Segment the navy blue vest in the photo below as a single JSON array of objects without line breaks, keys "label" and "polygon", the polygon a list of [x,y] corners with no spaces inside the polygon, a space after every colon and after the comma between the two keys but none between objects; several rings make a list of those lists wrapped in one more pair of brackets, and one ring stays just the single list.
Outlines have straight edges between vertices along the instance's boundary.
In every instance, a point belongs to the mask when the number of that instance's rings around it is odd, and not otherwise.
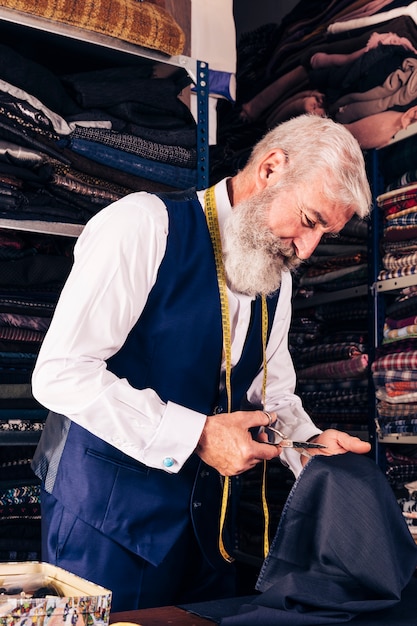
[{"label": "navy blue vest", "polygon": [[[222,328],[220,300],[212,246],[204,214],[194,192],[162,196],[169,214],[169,232],[166,252],[144,310],[120,351],[108,361],[108,368],[118,376],[127,379],[135,388],[153,388],[164,402],[171,401],[208,415],[220,404],[226,409],[225,399],[219,398],[219,379],[222,354]],[[178,475],[146,467],[72,422],[66,433],[65,418],[55,415],[49,419],[40,444],[38,457],[43,446],[59,445],[57,431],[65,432],[66,439],[53,485],[50,489],[55,497],[65,504],[71,501],[71,510],[83,520],[122,545],[156,565],[162,560],[191,519],[199,542],[209,561],[222,561],[217,549],[221,483],[218,473],[201,462],[197,455],[192,455]],[[261,322],[261,302],[256,300],[253,307],[251,322],[242,356],[232,373],[232,409],[236,410],[243,406],[246,392],[262,365]],[[269,321],[273,320],[278,296],[268,299]]]}]

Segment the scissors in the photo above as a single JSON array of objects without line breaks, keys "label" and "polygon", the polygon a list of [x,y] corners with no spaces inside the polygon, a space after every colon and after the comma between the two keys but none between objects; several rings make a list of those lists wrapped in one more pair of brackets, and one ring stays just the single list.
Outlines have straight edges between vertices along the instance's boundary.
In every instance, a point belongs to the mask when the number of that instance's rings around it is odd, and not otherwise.
[{"label": "scissors", "polygon": [[280,431],[274,427],[270,426],[260,426],[258,433],[264,433],[268,436],[268,440],[264,442],[273,445],[279,445],[282,447],[293,448],[297,448],[305,450],[308,449],[313,449],[326,448],[326,445],[314,442],[294,441],[290,439]]}]

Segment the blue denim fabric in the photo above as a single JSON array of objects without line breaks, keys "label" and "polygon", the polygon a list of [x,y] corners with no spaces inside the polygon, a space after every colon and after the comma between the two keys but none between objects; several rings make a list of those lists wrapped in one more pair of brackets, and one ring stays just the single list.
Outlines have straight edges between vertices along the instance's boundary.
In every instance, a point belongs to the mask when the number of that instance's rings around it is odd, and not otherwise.
[{"label": "blue denim fabric", "polygon": [[193,169],[163,164],[136,156],[120,150],[117,150],[99,143],[76,138],[72,138],[68,145],[65,140],[60,140],[57,144],[62,146],[67,145],[75,152],[84,156],[92,160],[129,173],[169,185],[179,189],[187,189],[191,187],[195,187],[197,183],[197,171]]}]

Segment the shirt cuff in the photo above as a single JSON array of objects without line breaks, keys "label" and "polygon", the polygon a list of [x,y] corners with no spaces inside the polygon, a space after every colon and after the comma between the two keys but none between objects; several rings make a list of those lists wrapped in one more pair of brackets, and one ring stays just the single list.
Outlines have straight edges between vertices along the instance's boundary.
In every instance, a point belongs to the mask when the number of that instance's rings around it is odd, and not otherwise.
[{"label": "shirt cuff", "polygon": [[[281,462],[291,470],[295,476],[297,478],[303,468],[301,460],[301,454],[297,450],[289,448],[283,448],[280,457]],[[295,441],[307,441],[312,437],[319,435],[322,431],[314,427],[304,425],[291,433],[291,439]]]},{"label": "shirt cuff", "polygon": [[155,436],[144,451],[144,461],[146,465],[171,473],[178,473],[184,464],[194,451],[200,438],[207,416],[171,402],[168,402],[160,425]]}]

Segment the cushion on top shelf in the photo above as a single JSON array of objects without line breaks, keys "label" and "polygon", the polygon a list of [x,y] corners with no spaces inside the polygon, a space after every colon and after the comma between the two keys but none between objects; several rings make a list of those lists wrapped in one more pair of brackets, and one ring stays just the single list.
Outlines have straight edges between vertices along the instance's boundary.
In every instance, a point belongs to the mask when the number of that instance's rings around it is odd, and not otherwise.
[{"label": "cushion on top shelf", "polygon": [[0,0],[0,6],[59,22],[90,31],[117,38],[130,43],[156,50],[165,54],[172,55],[182,54],[185,46],[185,33],[171,15],[162,7],[152,2],[141,2],[137,0],[88,0],[81,2],[74,0]]}]

